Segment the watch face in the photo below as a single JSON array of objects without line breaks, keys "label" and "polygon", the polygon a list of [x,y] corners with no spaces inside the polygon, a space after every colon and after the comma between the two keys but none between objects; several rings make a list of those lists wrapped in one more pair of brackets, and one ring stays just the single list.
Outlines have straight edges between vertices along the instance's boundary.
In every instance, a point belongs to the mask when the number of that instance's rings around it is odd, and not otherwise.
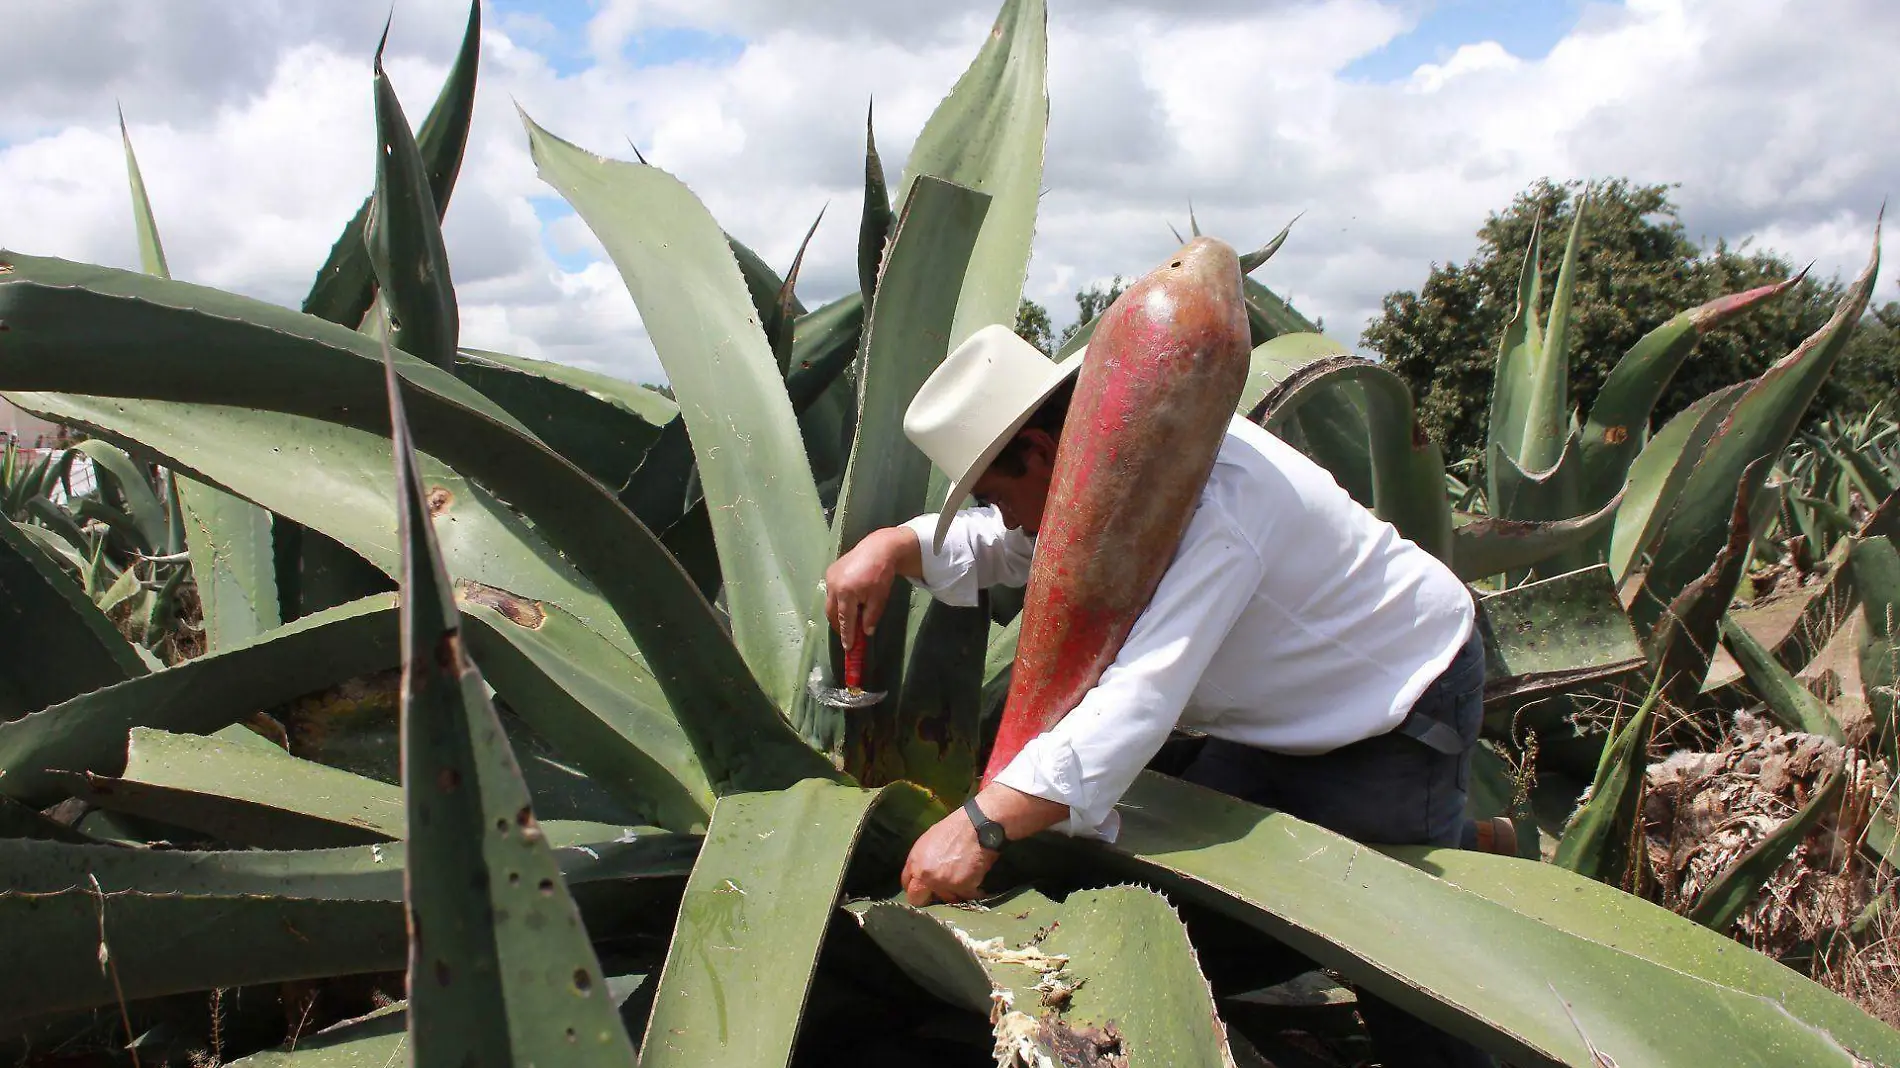
[{"label": "watch face", "polygon": [[973,797],[964,804],[964,810],[974,829],[980,846],[986,850],[1000,851],[1007,842],[1005,830],[1001,824],[988,818],[976,805]]}]

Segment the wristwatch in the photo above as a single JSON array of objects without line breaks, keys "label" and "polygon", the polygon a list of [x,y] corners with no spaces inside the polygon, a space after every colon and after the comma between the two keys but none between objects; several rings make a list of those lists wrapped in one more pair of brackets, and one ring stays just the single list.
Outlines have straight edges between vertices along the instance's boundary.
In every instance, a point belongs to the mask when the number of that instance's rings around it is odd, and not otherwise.
[{"label": "wristwatch", "polygon": [[1000,851],[1008,841],[1003,825],[985,815],[977,804],[975,797],[971,796],[963,806],[963,811],[974,826],[979,844],[982,848],[992,851]]}]

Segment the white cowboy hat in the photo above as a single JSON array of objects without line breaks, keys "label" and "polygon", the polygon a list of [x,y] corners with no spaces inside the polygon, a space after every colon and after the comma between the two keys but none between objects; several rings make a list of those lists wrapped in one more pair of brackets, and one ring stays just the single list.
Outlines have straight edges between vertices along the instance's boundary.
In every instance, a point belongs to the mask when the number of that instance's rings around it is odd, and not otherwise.
[{"label": "white cowboy hat", "polygon": [[951,352],[917,392],[904,417],[906,436],[941,470],[956,480],[940,512],[931,550],[939,552],[951,521],[974,484],[1047,397],[1072,378],[1081,367],[1086,349],[1057,364],[1004,325],[995,324],[982,328]]}]

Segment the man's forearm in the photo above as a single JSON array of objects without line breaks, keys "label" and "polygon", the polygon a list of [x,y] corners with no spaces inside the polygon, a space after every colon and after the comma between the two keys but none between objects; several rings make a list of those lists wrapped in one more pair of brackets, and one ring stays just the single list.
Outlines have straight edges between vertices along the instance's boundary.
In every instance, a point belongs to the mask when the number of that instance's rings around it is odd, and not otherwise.
[{"label": "man's forearm", "polygon": [[876,530],[870,537],[885,539],[887,544],[888,557],[897,574],[905,578],[921,580],[923,576],[921,543],[917,534],[908,527],[899,525]]},{"label": "man's forearm", "polygon": [[1001,784],[992,782],[977,794],[977,804],[986,816],[1002,825],[1008,838],[1013,841],[1029,837],[1061,822],[1069,817],[1069,808],[1066,804],[1032,795]]}]

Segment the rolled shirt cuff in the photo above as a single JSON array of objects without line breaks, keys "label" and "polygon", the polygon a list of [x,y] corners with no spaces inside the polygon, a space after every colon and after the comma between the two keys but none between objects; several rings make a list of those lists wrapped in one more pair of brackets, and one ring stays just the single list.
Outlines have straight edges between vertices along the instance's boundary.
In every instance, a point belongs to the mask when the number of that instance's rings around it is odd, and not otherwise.
[{"label": "rolled shirt cuff", "polygon": [[1072,837],[1116,841],[1121,821],[1113,798],[1092,801],[1087,795],[1078,757],[1067,741],[1059,737],[1046,733],[1031,740],[993,781],[1017,791],[1068,806],[1069,818],[1049,829]]},{"label": "rolled shirt cuff", "polygon": [[973,578],[974,560],[968,550],[953,538],[946,538],[942,551],[932,551],[938,516],[931,514],[917,517],[901,524],[915,533],[919,542],[922,576],[920,584],[939,599],[950,604],[967,607],[977,604],[977,589]]}]

